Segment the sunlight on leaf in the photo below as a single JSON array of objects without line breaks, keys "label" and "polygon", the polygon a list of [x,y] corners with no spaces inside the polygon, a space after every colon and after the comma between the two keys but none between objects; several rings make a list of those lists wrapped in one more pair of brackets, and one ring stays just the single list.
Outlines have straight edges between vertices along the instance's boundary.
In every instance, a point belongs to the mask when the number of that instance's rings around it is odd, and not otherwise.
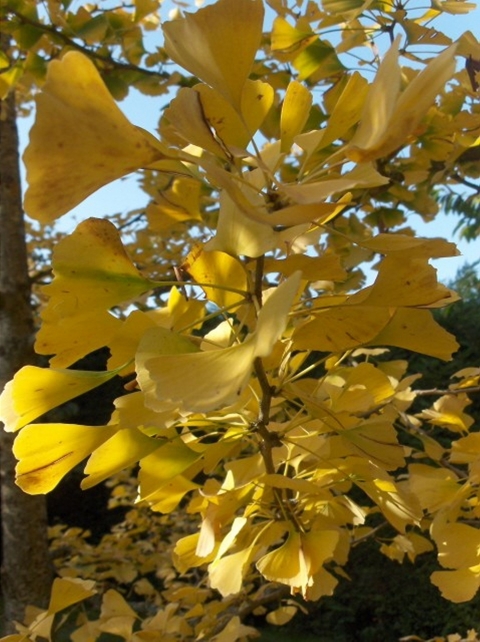
[{"label": "sunlight on leaf", "polygon": [[13,432],[21,428],[52,409],[101,385],[115,376],[118,371],[105,371],[99,372],[75,370],[57,370],[32,366],[26,366],[17,372],[13,380],[7,384],[0,397],[0,419],[5,425],[6,430]]},{"label": "sunlight on leaf", "polygon": [[[71,50],[60,60],[53,60],[48,67],[47,80],[37,98],[37,113],[35,123],[30,133],[30,142],[24,155],[27,172],[28,189],[25,198],[25,210],[31,216],[44,223],[49,223],[67,212],[102,186],[129,173],[166,157],[163,147],[130,123],[117,106],[104,84],[93,63],[85,55]],[[49,151],[48,156],[43,153],[47,147]]]},{"label": "sunlight on leaf", "polygon": [[287,322],[287,315],[300,282],[300,273],[295,273],[274,291],[267,301],[259,314],[256,331],[242,343],[226,348],[204,352],[198,351],[193,343],[158,328],[148,331],[142,339],[137,356],[137,369],[139,385],[146,395],[147,405],[154,409],[165,401],[176,403],[185,410],[203,412],[236,402],[249,380],[255,358],[268,355],[283,332]]},{"label": "sunlight on leaf", "polygon": [[24,428],[19,434],[14,443],[13,453],[19,461],[16,467],[16,483],[26,492],[30,494],[41,494],[46,493],[53,489],[66,474],[107,440],[115,434],[116,428],[107,426],[89,426],[70,424],[32,424]]},{"label": "sunlight on leaf", "polygon": [[178,64],[222,94],[236,109],[240,110],[242,93],[247,79],[251,71],[255,55],[259,47],[262,34],[263,16],[263,3],[258,0],[220,0],[213,5],[203,8],[192,14],[186,14],[183,18],[164,23],[163,29],[167,54]]},{"label": "sunlight on leaf", "polygon": [[[65,237],[56,245],[53,256],[53,282],[43,288],[43,293],[49,297],[48,303],[42,312],[42,325],[36,340],[36,349],[39,354],[57,354],[51,360],[52,365],[64,367],[93,350],[92,343],[96,348],[106,345],[118,328],[120,322],[105,312],[114,306],[130,300],[154,287],[154,283],[141,275],[127,255],[115,227],[109,221],[92,218],[79,224],[73,233]],[[92,332],[92,321],[98,317],[99,321],[95,323],[95,332]],[[76,337],[72,342],[72,334]]]}]

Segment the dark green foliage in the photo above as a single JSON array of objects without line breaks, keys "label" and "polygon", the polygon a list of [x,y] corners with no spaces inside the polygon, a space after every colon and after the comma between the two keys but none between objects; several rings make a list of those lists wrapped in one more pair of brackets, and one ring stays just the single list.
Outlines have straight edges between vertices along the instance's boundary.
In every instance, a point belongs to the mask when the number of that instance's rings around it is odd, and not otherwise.
[{"label": "dark green foliage", "polygon": [[436,196],[437,201],[443,210],[448,214],[454,214],[461,218],[454,231],[460,231],[461,236],[467,240],[472,241],[478,238],[480,229],[480,197],[478,193],[474,193],[467,196],[453,192],[441,193]]}]

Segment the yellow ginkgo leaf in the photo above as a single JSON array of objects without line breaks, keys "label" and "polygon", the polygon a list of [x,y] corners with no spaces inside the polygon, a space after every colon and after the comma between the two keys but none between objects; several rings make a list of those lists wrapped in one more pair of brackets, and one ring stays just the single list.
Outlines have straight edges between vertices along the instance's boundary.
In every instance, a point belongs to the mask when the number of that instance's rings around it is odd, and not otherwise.
[{"label": "yellow ginkgo leaf", "polygon": [[289,606],[283,606],[279,608],[269,612],[266,617],[266,621],[271,624],[277,626],[281,626],[287,623],[295,616],[299,609],[295,606],[291,605]]},{"label": "yellow ginkgo leaf", "polygon": [[[400,533],[404,533],[407,526],[413,524],[418,525],[422,516],[422,512],[417,498],[406,490],[401,488],[398,484],[394,484],[392,479],[385,474],[372,481],[362,481],[356,478],[355,482],[377,505],[385,517]],[[356,465],[352,468],[355,472]]]},{"label": "yellow ginkgo leaf", "polygon": [[304,557],[301,553],[301,536],[299,532],[291,531],[287,539],[283,545],[261,557],[256,564],[258,570],[267,580],[286,584],[292,587],[307,586],[308,582],[308,571]]},{"label": "yellow ginkgo leaf", "polygon": [[217,634],[211,638],[211,642],[235,642],[258,636],[258,631],[254,628],[246,625],[242,623],[239,616],[237,615],[230,618],[226,626]]},{"label": "yellow ginkgo leaf", "polygon": [[27,172],[28,188],[25,199],[25,208],[28,214],[44,223],[49,223],[68,211],[102,186],[133,171],[167,157],[163,147],[140,129],[130,123],[117,106],[89,58],[78,52],[70,51],[60,60],[53,60],[48,67],[47,80],[37,98],[37,109],[36,120],[30,134],[30,142],[24,155]]},{"label": "yellow ginkgo leaf", "polygon": [[357,188],[362,188],[373,187],[387,184],[389,179],[377,172],[373,165],[366,163],[362,163],[339,178],[325,180],[294,185],[295,184],[279,186],[279,190],[284,193],[287,197],[300,204],[309,204],[324,200],[337,193]]},{"label": "yellow ginkgo leaf", "polygon": [[432,425],[446,428],[453,432],[462,433],[467,433],[474,422],[474,418],[464,412],[465,408],[472,402],[465,394],[455,395],[447,395],[442,396],[434,402],[433,406],[422,411],[419,416],[425,419]]},{"label": "yellow ginkgo leaf", "polygon": [[100,617],[103,622],[112,618],[123,617],[132,618],[132,621],[137,619],[137,615],[133,609],[129,605],[120,593],[112,589],[110,589],[103,595]]},{"label": "yellow ginkgo leaf", "polygon": [[148,437],[136,428],[119,429],[113,436],[97,448],[91,455],[85,467],[84,471],[87,476],[81,483],[82,490],[90,488],[118,472],[137,463],[141,459],[160,447],[161,443],[156,439]]},{"label": "yellow ginkgo leaf", "polygon": [[344,136],[359,120],[362,112],[363,104],[367,90],[367,81],[359,72],[355,72],[349,76],[345,86],[336,103],[327,122],[327,124],[320,141],[319,147],[322,148],[327,146],[336,140]]},{"label": "yellow ginkgo leaf", "polygon": [[438,550],[438,560],[443,567],[457,569],[474,567],[480,563],[480,533],[478,529],[468,524],[456,523],[443,523],[437,521],[432,524],[431,531],[431,535],[437,546]]},{"label": "yellow ginkgo leaf", "polygon": [[271,38],[271,45],[272,51],[286,53],[294,53],[317,37],[311,30],[303,30],[297,27],[294,27],[282,17],[278,16],[273,22]]},{"label": "yellow ginkgo leaf", "polygon": [[408,142],[409,137],[413,134],[424,116],[445,84],[455,73],[455,46],[450,47],[432,59],[428,64],[409,84],[404,91],[400,93],[401,77],[401,70],[398,62],[400,38],[397,38],[383,60],[376,77],[367,95],[360,124],[352,139],[347,153],[350,159],[356,162],[370,161],[390,154]]},{"label": "yellow ginkgo leaf", "polygon": [[214,4],[201,9],[193,14],[187,14],[182,18],[168,22],[163,25],[166,53],[179,65],[218,91],[236,108],[240,111],[243,88],[252,68],[253,62],[261,41],[264,10],[262,0],[220,0]]},{"label": "yellow ginkgo leaf", "polygon": [[165,119],[185,141],[203,148],[223,158],[242,153],[246,148],[263,121],[273,102],[274,92],[271,86],[259,80],[247,80],[242,96],[240,111],[236,110],[220,92],[202,83],[197,84],[193,89],[185,88],[181,89],[165,113]]},{"label": "yellow ginkgo leaf", "polygon": [[296,136],[302,132],[309,115],[313,100],[312,94],[306,87],[297,81],[293,80],[288,85],[282,107],[280,119],[281,147],[281,151],[287,153],[290,149]]},{"label": "yellow ginkgo leaf", "polygon": [[312,320],[301,326],[296,330],[293,337],[295,349],[314,349],[326,352],[339,352],[359,346],[373,340],[388,323],[391,317],[391,312],[387,309],[364,306],[338,306],[319,311]]},{"label": "yellow ginkgo leaf", "polygon": [[448,600],[455,603],[469,602],[474,598],[480,586],[480,568],[477,567],[473,569],[465,568],[449,571],[436,571],[431,574],[430,578],[432,583],[439,588],[443,597]]},{"label": "yellow ginkgo leaf", "polygon": [[267,300],[259,315],[256,330],[242,343],[218,350],[198,351],[195,345],[182,337],[158,328],[147,331],[140,344],[136,360],[138,380],[146,399],[146,403],[151,409],[161,408],[164,401],[170,401],[186,411],[207,412],[220,406],[232,404],[240,398],[241,393],[249,381],[255,358],[268,356],[285,329],[287,321],[287,316],[300,283],[300,273],[295,273],[289,279],[279,286]]},{"label": "yellow ginkgo leaf", "polygon": [[300,270],[304,279],[314,282],[317,281],[344,281],[347,277],[347,272],[343,267],[338,255],[325,253],[319,256],[313,257],[302,254],[292,254],[284,259],[265,258],[265,272],[278,272],[285,276],[290,276],[294,272]]},{"label": "yellow ginkgo leaf", "polygon": [[89,426],[70,424],[31,424],[23,429],[16,438],[13,449],[14,456],[19,460],[16,467],[16,482],[21,489],[30,494],[43,494],[52,490],[67,473],[108,439],[114,435],[116,428],[108,426]]},{"label": "yellow ginkgo leaf", "polygon": [[229,194],[223,191],[220,196],[220,208],[218,222],[215,236],[205,244],[205,249],[226,252],[236,256],[246,256],[254,258],[261,256],[275,247],[278,241],[278,234],[272,228],[267,219],[264,223],[254,220],[246,215]]},{"label": "yellow ginkgo leaf", "polygon": [[109,221],[91,218],[79,224],[73,233],[63,238],[55,248],[53,256],[53,282],[43,288],[43,293],[50,298],[42,314],[42,325],[36,340],[36,351],[40,354],[56,354],[50,364],[62,367],[69,365],[92,350],[92,343],[96,347],[103,347],[118,329],[119,321],[106,312],[114,306],[130,300],[152,288],[153,282],[143,277],[126,254],[117,230]]},{"label": "yellow ginkgo leaf", "polygon": [[373,340],[369,341],[369,345],[384,345],[395,346],[448,361],[452,358],[452,354],[458,350],[459,346],[454,337],[440,326],[434,319],[429,310],[409,308],[399,308],[388,324],[377,334]]},{"label": "yellow ginkgo leaf", "polygon": [[[159,444],[159,447],[141,460],[139,478],[140,483],[139,490],[139,497],[143,500],[154,503],[158,500],[157,492],[163,489],[167,483],[173,480],[184,473],[194,464],[201,460],[201,453],[194,451],[190,448],[178,437]],[[203,467],[202,461],[199,468]]]},{"label": "yellow ginkgo leaf", "polygon": [[48,612],[52,614],[57,613],[67,608],[72,605],[84,600],[92,596],[96,593],[95,588],[95,582],[91,580],[85,580],[78,578],[55,578],[53,582]]},{"label": "yellow ginkgo leaf", "polygon": [[227,158],[227,150],[223,148],[221,142],[216,140],[213,129],[206,118],[203,110],[202,97],[198,89],[185,87],[179,90],[167,109],[166,108],[164,117],[166,122],[180,138],[184,145],[191,144],[206,150],[223,159]]},{"label": "yellow ginkgo leaf", "polygon": [[[221,308],[243,302],[248,296],[248,283],[247,274],[241,263],[235,258],[224,252],[214,251],[206,251],[201,248],[196,248],[191,252],[182,266],[198,284],[202,284],[206,297]],[[222,287],[203,287],[207,283]]]},{"label": "yellow ginkgo leaf", "polygon": [[456,476],[453,472],[443,468],[435,468],[422,464],[411,464],[409,467],[409,473],[408,484],[420,503],[421,507],[431,512],[435,512],[453,505],[456,499],[461,497],[462,489]]},{"label": "yellow ginkgo leaf", "polygon": [[4,424],[7,431],[13,432],[33,421],[50,410],[59,406],[64,403],[97,387],[114,377],[118,371],[104,371],[100,372],[73,370],[57,370],[32,366],[26,366],[17,372],[13,379],[5,387],[0,397],[0,419]]},{"label": "yellow ginkgo leaf", "polygon": [[351,446],[353,451],[358,454],[386,470],[395,470],[405,465],[405,452],[403,447],[397,442],[397,432],[390,422],[371,419],[345,430],[339,431],[340,436]]},{"label": "yellow ginkgo leaf", "polygon": [[255,551],[255,542],[249,546],[236,552],[229,554],[214,560],[208,568],[210,584],[212,588],[218,590],[223,597],[239,593],[241,590],[245,572],[249,565]]}]

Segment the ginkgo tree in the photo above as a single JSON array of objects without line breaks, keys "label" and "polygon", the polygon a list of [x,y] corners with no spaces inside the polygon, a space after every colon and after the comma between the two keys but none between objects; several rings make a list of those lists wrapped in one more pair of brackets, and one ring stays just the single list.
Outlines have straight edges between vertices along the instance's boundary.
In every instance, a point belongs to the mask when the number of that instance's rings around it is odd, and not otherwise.
[{"label": "ginkgo tree", "polygon": [[[479,170],[458,165],[461,154],[480,143],[478,97],[466,71],[457,69],[457,59],[480,58],[480,45],[469,31],[455,43],[429,24],[442,13],[469,12],[472,2],[434,2],[430,9],[409,9],[409,3],[338,1],[288,3],[257,0],[219,0],[213,4],[163,23],[164,53],[191,80],[178,90],[161,117],[158,137],[130,123],[117,106],[91,59],[75,49],[49,64],[45,83],[36,99],[36,118],[24,158],[27,169],[26,212],[45,225],[55,221],[100,187],[135,170],[144,169],[143,186],[152,198],[139,233],[147,249],[135,256],[111,221],[90,217],[56,245],[52,258],[53,279],[42,291],[45,300],[35,350],[50,357],[50,368],[28,366],[20,370],[0,396],[0,415],[8,431],[19,431],[14,444],[18,484],[26,493],[48,493],[74,467],[87,458],[82,488],[89,488],[128,468],[138,469],[138,501],[165,515],[181,509],[198,518],[198,530],[177,540],[172,552],[176,570],[204,569],[206,586],[222,598],[190,609],[169,629],[164,626],[174,612],[166,607],[140,630],[120,595],[107,592],[104,613],[123,618],[121,626],[89,623],[89,634],[107,630],[128,639],[241,639],[253,634],[232,607],[279,584],[308,601],[333,593],[352,547],[381,535],[381,550],[393,560],[411,559],[436,546],[440,568],[430,578],[449,601],[470,601],[480,586],[478,478],[479,438],[467,410],[469,392],[478,391],[479,367],[474,363],[441,390],[432,406],[419,412],[415,407],[417,379],[406,361],[385,359],[389,346],[417,352],[436,359],[450,360],[458,344],[433,318],[432,310],[455,303],[456,294],[438,282],[430,260],[458,254],[453,242],[417,237],[406,222],[411,211],[430,218],[436,214],[432,186],[454,184],[459,173]],[[126,385],[107,426],[37,423],[46,412],[118,375]],[[374,76],[347,67],[346,59],[379,37],[389,42],[385,55],[374,54]],[[80,358],[101,347],[109,347],[107,370],[93,373],[69,368]],[[56,585],[50,607],[22,635],[43,635],[63,604]],[[161,239],[182,234],[184,253],[173,266],[161,252]],[[284,623],[298,608],[289,600],[271,615],[272,622]],[[93,586],[76,582],[73,601],[87,598]],[[361,265],[374,260],[374,281],[366,286]],[[265,36],[265,8],[276,15]],[[337,33],[336,45],[327,40],[329,30]]]}]

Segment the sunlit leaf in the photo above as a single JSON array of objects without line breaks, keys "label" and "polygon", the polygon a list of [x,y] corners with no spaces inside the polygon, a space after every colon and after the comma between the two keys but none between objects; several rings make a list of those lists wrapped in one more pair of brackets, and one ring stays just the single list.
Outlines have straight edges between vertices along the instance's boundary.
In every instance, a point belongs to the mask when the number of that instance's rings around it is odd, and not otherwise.
[{"label": "sunlit leaf", "polygon": [[339,352],[371,342],[390,321],[391,313],[388,309],[377,308],[364,306],[337,306],[317,312],[312,320],[301,326],[295,331],[293,338],[296,349],[315,349],[324,352]]},{"label": "sunlit leaf", "polygon": [[70,400],[95,388],[114,377],[118,371],[105,371],[57,370],[32,366],[26,366],[17,372],[13,380],[8,383],[0,397],[0,419],[5,425],[5,429],[12,432],[21,428],[51,410]]},{"label": "sunlit leaf", "polygon": [[276,289],[266,302],[259,315],[256,331],[242,343],[223,349],[205,351],[198,351],[194,344],[160,328],[153,329],[147,332],[141,341],[137,357],[137,371],[139,384],[146,396],[146,404],[154,409],[165,401],[171,401],[186,410],[204,412],[233,403],[238,400],[242,391],[249,381],[255,357],[267,356],[285,329],[289,309],[298,288],[301,274],[296,273]]},{"label": "sunlit leaf", "polygon": [[[108,309],[123,302],[130,300],[152,288],[154,283],[143,277],[126,254],[117,230],[109,221],[92,218],[81,223],[72,234],[65,237],[56,245],[53,257],[53,268],[54,278],[51,284],[44,287],[43,292],[50,298],[42,314],[43,323],[36,340],[36,350],[41,354],[57,354],[51,361],[52,365],[65,367],[92,350],[92,342],[95,347],[105,346],[118,328],[118,320],[105,313]],[[97,316],[99,321],[91,326]],[[71,339],[73,333],[75,341]]]},{"label": "sunlit leaf", "polygon": [[404,91],[400,93],[401,71],[398,62],[398,49],[400,42],[398,37],[387,53],[371,86],[366,99],[360,124],[351,142],[348,156],[356,162],[363,162],[388,155],[407,143],[410,135],[414,134],[415,130],[437,95],[455,71],[455,47],[450,47],[432,59],[428,64],[408,85]]},{"label": "sunlit leaf", "polygon": [[92,453],[84,469],[87,478],[82,481],[81,486],[84,489],[90,488],[118,472],[135,464],[161,446],[157,440],[146,436],[138,429],[126,428],[118,431]]},{"label": "sunlit leaf", "polygon": [[304,126],[307,121],[312,104],[313,98],[309,90],[303,85],[297,81],[292,81],[287,88],[282,108],[280,124],[281,140],[281,152],[288,152],[293,144],[295,136],[302,132]]},{"label": "sunlit leaf", "polygon": [[90,426],[70,424],[53,424],[32,424],[24,428],[19,434],[15,441],[13,449],[15,457],[19,460],[16,469],[16,483],[26,492],[30,494],[39,494],[46,493],[53,489],[66,474],[107,440],[114,435],[116,428],[108,426]]},{"label": "sunlit leaf", "polygon": [[374,340],[370,341],[370,345],[385,345],[396,346],[448,361],[452,358],[452,354],[458,350],[459,346],[454,337],[440,326],[433,318],[428,310],[403,308],[397,311],[390,322],[376,336]]},{"label": "sunlit leaf", "polygon": [[431,582],[440,589],[442,596],[446,599],[456,603],[468,602],[474,598],[480,586],[480,568],[470,569],[465,568],[451,571],[436,571],[431,574]]},{"label": "sunlit leaf", "polygon": [[258,0],[220,0],[213,5],[203,8],[192,14],[186,14],[183,18],[164,23],[165,48],[168,54],[175,62],[222,94],[235,108],[240,109],[242,93],[247,79],[251,71],[255,55],[259,47],[262,34],[263,16],[263,3]]},{"label": "sunlit leaf", "polygon": [[[30,142],[24,156],[27,172],[28,189],[25,198],[25,208],[28,214],[44,223],[48,223],[64,214],[102,186],[133,171],[166,157],[163,148],[141,130],[130,123],[117,106],[104,84],[93,63],[85,55],[71,50],[60,60],[53,60],[49,65],[46,82],[37,98],[37,111],[35,123],[30,133]],[[48,155],[43,154],[45,149],[49,150]]]},{"label": "sunlit leaf", "polygon": [[235,258],[223,252],[213,251],[208,252],[198,248],[191,252],[182,266],[197,283],[217,285],[222,287],[203,287],[205,294],[209,300],[221,307],[227,307],[243,301],[248,295],[247,274],[241,263]]}]

